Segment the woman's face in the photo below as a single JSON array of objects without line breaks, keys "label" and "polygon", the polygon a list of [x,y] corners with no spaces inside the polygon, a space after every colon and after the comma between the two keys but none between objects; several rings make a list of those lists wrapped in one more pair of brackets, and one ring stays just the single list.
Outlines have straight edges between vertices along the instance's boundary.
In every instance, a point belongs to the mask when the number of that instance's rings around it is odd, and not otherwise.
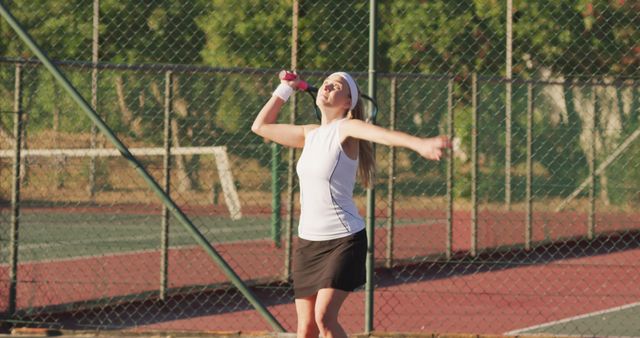
[{"label": "woman's face", "polygon": [[344,109],[346,112],[350,107],[351,102],[350,91],[347,81],[339,75],[333,75],[326,78],[319,90],[316,99],[316,104],[322,108],[335,108]]}]

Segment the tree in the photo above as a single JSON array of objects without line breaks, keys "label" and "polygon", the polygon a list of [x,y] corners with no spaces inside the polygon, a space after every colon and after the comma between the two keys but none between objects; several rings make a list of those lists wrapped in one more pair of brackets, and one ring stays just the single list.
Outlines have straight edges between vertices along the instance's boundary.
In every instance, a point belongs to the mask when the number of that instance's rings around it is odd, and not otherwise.
[{"label": "tree", "polygon": [[466,77],[473,71],[494,74],[499,72],[503,64],[499,61],[503,52],[504,38],[502,2],[477,0],[464,2],[450,1],[397,1],[385,3],[381,12],[382,31],[381,44],[387,48],[381,55],[390,71],[419,72],[431,74],[454,74]]},{"label": "tree", "polygon": [[[202,57],[205,64],[216,67],[289,68],[291,61],[291,53],[292,3],[287,0],[266,1],[255,0],[232,2],[221,0],[210,0],[206,11],[196,20],[199,26],[206,34],[206,45],[202,52]],[[357,3],[346,6],[344,1],[332,0],[323,2],[301,1],[300,7],[298,68],[312,70],[330,70],[339,69],[365,71],[366,67],[368,39],[368,8],[366,3]]]}]

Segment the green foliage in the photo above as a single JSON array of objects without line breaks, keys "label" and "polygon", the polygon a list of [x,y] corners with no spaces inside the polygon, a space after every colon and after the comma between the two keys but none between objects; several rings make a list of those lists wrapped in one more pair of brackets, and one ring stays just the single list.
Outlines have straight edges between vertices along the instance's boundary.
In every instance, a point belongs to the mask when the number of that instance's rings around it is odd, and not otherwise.
[{"label": "green foliage", "polygon": [[[623,6],[605,0],[576,2],[571,0],[549,1],[522,1],[514,1],[513,50],[514,74],[533,74],[526,64],[529,57],[534,66],[544,65],[562,74],[587,75],[615,74],[638,77],[638,64],[634,56],[640,34],[640,18],[631,3]],[[498,74],[504,72],[505,38],[505,7],[503,1],[489,1],[480,0],[471,2],[443,1],[395,1],[382,4],[381,17],[383,25],[380,41],[385,48],[382,53],[383,63],[393,71],[405,71],[431,73],[452,73],[466,77],[471,72]]]},{"label": "green foliage", "polygon": [[335,70],[354,71],[363,71],[367,68],[369,35],[368,26],[369,10],[367,1],[350,2],[349,6],[345,6],[345,2],[341,0],[326,0],[321,2],[307,1],[301,1],[300,16],[300,40],[299,63],[302,69],[331,71]]},{"label": "green foliage", "polygon": [[289,1],[280,0],[272,2],[267,7],[264,1],[255,0],[241,1],[209,0],[209,11],[202,14],[194,20],[206,36],[206,44],[201,52],[204,63],[216,67],[251,67],[262,68],[288,64],[290,52],[291,5]]},{"label": "green foliage", "polygon": [[[201,52],[204,63],[211,66],[218,67],[287,68],[291,63],[291,2],[283,0],[274,1],[267,3],[257,0],[234,2],[219,0],[211,0],[208,11],[195,20],[206,36],[206,46]],[[301,2],[299,26],[299,65],[305,69],[317,69],[328,70],[338,67],[348,70],[360,70],[351,68],[354,59],[360,59],[359,65],[366,65],[368,31],[351,26],[355,21],[365,21],[368,16],[368,8],[365,3],[358,3],[344,9],[344,1],[332,0],[320,3]]]},{"label": "green foliage", "polygon": [[[57,59],[64,59],[85,60],[90,59],[91,52],[92,12],[91,4],[81,0],[69,0],[57,1],[36,0],[32,1],[12,1],[9,8],[22,25],[47,53],[51,57]],[[32,57],[31,53],[20,39],[16,37],[13,31],[4,20],[0,20],[0,55],[4,55],[16,57]]]},{"label": "green foliage", "polygon": [[244,108],[240,106],[238,96],[238,86],[230,83],[223,91],[221,95],[221,101],[215,119],[217,125],[223,130],[228,133],[237,133],[243,130],[247,130],[246,128],[250,120],[250,119],[243,118],[242,112]]},{"label": "green foliage", "polygon": [[514,61],[520,58],[526,53],[531,55],[535,63],[550,67],[560,74],[575,75],[595,75],[612,74],[630,76],[638,76],[638,63],[632,61],[633,50],[640,36],[640,17],[630,1],[624,7],[611,1],[601,0],[593,1],[589,0],[575,1],[565,0],[549,2],[545,1],[521,1],[514,2],[514,6],[520,13],[520,19],[514,25]]},{"label": "green foliage", "polygon": [[[626,205],[634,206],[640,203],[640,195],[638,185],[640,181],[640,161],[637,160],[640,158],[640,138],[636,138],[628,149],[606,169],[606,174],[608,178],[608,194],[612,204],[619,205]],[[630,111],[628,115],[623,114],[625,121],[623,125],[623,131],[618,143],[621,143],[629,137],[640,128],[640,89],[636,86],[632,93],[633,99],[629,108]],[[604,154],[605,157],[610,154]],[[600,161],[605,160],[602,157]]]},{"label": "green foliage", "polygon": [[[136,1],[102,0],[100,6],[99,42],[100,46],[99,56],[101,61],[107,61],[119,63],[198,63],[205,42],[204,33],[199,30],[195,20],[204,10],[204,0],[163,0],[141,3]],[[63,0],[57,1],[38,0],[12,2],[10,8],[13,13],[41,47],[54,59],[90,61],[92,53],[93,11],[92,3],[81,0]],[[31,57],[21,39],[17,39],[3,19],[0,23],[0,55]]]},{"label": "green foliage", "polygon": [[4,128],[7,129],[11,125],[13,120],[13,116],[7,113],[13,110],[13,89],[12,84],[14,79],[15,69],[14,65],[8,64],[0,64],[0,128]]},{"label": "green foliage", "polygon": [[[31,132],[38,132],[47,129],[56,129],[63,132],[78,132],[87,130],[92,122],[81,112],[76,103],[58,84],[47,70],[41,67],[36,68],[26,68],[23,77],[23,109],[28,115],[28,127]],[[79,92],[87,96],[90,92],[90,83],[87,78],[86,74],[75,72],[69,72],[65,75],[75,85]],[[53,126],[56,122],[53,115],[58,114],[58,126]]]},{"label": "green foliage", "polygon": [[612,204],[617,205],[623,205],[636,206],[640,201],[640,193],[638,187],[638,182],[640,182],[640,166],[637,159],[640,158],[640,143],[637,139],[632,146],[606,170],[608,181],[608,195]]},{"label": "green foliage", "polygon": [[143,5],[136,1],[104,0],[101,3],[100,48],[101,60],[122,63],[200,63],[200,53],[205,44],[204,32],[200,30],[196,22],[196,18],[204,13],[206,1],[202,0],[163,0],[147,2]]},{"label": "green foliage", "polygon": [[491,1],[458,2],[454,1],[395,1],[387,4],[381,14],[384,24],[381,38],[389,47],[387,56],[391,71],[405,71],[431,73],[451,73],[466,76],[473,71],[497,71],[495,60],[500,54],[504,39],[501,27],[502,16],[494,15],[501,11],[500,2]]}]

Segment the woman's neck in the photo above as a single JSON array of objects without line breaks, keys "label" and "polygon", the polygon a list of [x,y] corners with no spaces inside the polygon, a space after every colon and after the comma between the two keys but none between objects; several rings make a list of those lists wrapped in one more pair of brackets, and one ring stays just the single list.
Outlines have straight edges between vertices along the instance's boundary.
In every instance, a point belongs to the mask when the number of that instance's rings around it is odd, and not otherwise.
[{"label": "woman's neck", "polygon": [[323,112],[321,119],[321,125],[325,125],[329,124],[333,122],[344,118],[342,112]]},{"label": "woman's neck", "polygon": [[339,117],[327,118],[323,116],[321,120],[321,125],[327,125],[332,123],[343,118],[344,117]]}]

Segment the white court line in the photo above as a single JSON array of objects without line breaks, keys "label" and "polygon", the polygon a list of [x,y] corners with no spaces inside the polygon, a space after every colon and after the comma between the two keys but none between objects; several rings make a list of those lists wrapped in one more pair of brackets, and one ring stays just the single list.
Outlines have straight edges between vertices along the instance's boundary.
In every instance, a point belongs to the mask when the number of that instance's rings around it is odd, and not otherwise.
[{"label": "white court line", "polygon": [[617,311],[623,310],[635,307],[640,306],[640,302],[637,302],[607,309],[576,316],[571,317],[559,320],[541,324],[528,327],[511,331],[504,333],[506,335],[515,335],[519,334],[524,333],[528,331],[551,326],[568,322],[581,319]]}]

